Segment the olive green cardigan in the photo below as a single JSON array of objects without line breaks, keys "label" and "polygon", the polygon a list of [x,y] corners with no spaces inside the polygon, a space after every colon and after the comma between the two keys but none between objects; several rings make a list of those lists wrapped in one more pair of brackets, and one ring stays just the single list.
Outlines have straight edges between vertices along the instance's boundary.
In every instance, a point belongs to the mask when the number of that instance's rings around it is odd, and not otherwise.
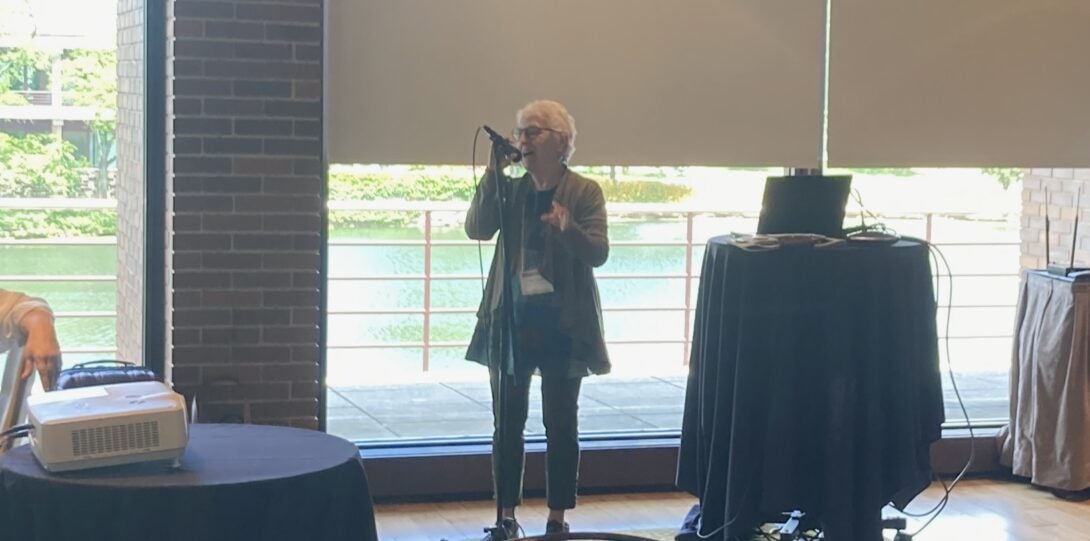
[{"label": "olive green cardigan", "polygon": [[[611,367],[604,340],[600,299],[592,268],[603,265],[608,258],[609,246],[604,196],[598,183],[568,170],[558,185],[552,201],[568,209],[573,222],[563,234],[553,226],[546,226],[540,274],[552,284],[559,304],[558,329],[571,339],[572,346],[568,372],[571,377],[608,373]],[[478,322],[465,358],[490,366],[498,366],[500,361],[500,302],[503,296],[504,263],[501,251],[496,249],[478,314]],[[465,233],[474,240],[489,240],[497,233],[500,223],[498,205],[496,201],[496,176],[488,171],[477,188],[465,221]],[[503,229],[497,242],[505,242],[505,237],[523,240],[524,204],[534,186],[528,173],[519,178],[509,179],[511,194],[503,211]],[[512,269],[520,269],[521,242],[508,242],[506,251],[513,260]]]}]

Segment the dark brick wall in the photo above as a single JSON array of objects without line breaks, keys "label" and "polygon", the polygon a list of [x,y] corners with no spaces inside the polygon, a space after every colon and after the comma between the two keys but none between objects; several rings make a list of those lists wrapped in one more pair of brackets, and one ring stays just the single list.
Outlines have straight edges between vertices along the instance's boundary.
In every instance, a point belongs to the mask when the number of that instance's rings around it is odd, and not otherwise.
[{"label": "dark brick wall", "polygon": [[241,1],[173,0],[171,62],[174,78],[168,94],[174,117],[170,129],[173,148],[168,160],[173,178],[171,234],[173,278],[172,315],[172,360],[174,382],[184,393],[198,395],[198,413],[203,421],[242,419],[254,422],[318,428],[319,282],[322,207],[321,115],[322,111],[322,0]]}]

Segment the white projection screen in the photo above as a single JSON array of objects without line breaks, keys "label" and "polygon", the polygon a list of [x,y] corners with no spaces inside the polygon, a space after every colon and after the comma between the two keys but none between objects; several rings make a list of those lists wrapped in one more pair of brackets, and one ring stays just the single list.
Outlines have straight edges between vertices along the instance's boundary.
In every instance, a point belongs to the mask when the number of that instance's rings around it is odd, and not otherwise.
[{"label": "white projection screen", "polygon": [[589,165],[710,165],[814,167],[820,166],[825,2],[790,0],[555,0],[548,1],[490,0],[329,0],[327,29],[327,144],[330,163],[365,163],[470,164],[474,131],[484,123],[506,134],[513,127],[515,110],[533,99],[549,98],[564,102],[576,119],[579,133],[574,163]]},{"label": "white projection screen", "polygon": [[1090,167],[1090,2],[1082,0],[832,0],[830,29],[828,159],[831,167],[942,166]]}]

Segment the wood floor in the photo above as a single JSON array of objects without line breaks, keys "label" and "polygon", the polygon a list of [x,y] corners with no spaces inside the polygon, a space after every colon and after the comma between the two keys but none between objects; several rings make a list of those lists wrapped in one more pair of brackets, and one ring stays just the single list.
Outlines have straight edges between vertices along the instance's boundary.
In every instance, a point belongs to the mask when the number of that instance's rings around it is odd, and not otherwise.
[{"label": "wood floor", "polygon": [[[951,495],[945,511],[921,534],[915,537],[915,541],[965,540],[976,541],[1025,541],[1090,540],[1090,502],[1068,502],[1027,484],[1003,480],[972,479],[961,482]],[[426,541],[479,539],[482,534],[482,527],[494,519],[495,509],[492,501],[471,501],[415,504],[388,504],[375,506],[380,541]],[[676,529],[695,500],[684,493],[640,493],[636,494],[595,495],[580,496],[579,507],[568,513],[568,521],[579,531],[625,531],[659,529]],[[542,534],[545,520],[544,500],[529,498],[517,513],[527,535]],[[909,506],[908,512],[925,512],[943,496],[941,486],[935,484]],[[925,520],[909,518],[908,532],[915,532]],[[886,516],[897,514],[891,509]]]}]

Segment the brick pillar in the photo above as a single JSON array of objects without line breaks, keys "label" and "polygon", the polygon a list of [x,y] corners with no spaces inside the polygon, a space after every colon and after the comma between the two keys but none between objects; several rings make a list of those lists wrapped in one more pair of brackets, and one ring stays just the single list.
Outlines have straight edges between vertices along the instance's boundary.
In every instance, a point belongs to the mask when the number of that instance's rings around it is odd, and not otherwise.
[{"label": "brick pillar", "polygon": [[318,428],[319,279],[322,214],[322,0],[295,0],[290,3],[235,2],[228,0],[171,0],[173,43],[168,55],[174,78],[167,99],[173,111],[173,151],[167,160],[173,174],[173,255],[173,372],[175,385],[188,394],[197,393],[202,421],[244,419],[255,422]]},{"label": "brick pillar", "polygon": [[144,245],[145,219],[144,152],[144,2],[140,0],[118,0],[117,44],[118,94],[117,121],[117,182],[116,187],[117,209],[117,300],[116,341],[119,359],[140,363],[143,359]]},{"label": "brick pillar", "polygon": [[[1075,265],[1090,266],[1090,169],[1035,169],[1028,170],[1023,180],[1022,228],[1021,239],[1021,265],[1023,269],[1042,268],[1046,265],[1045,254],[1045,221],[1046,209],[1050,220],[1051,252],[1051,262],[1070,263],[1075,215],[1079,213],[1079,229],[1075,252]],[[1081,186],[1081,205],[1075,200]],[[1052,202],[1046,205],[1046,189]]]}]

